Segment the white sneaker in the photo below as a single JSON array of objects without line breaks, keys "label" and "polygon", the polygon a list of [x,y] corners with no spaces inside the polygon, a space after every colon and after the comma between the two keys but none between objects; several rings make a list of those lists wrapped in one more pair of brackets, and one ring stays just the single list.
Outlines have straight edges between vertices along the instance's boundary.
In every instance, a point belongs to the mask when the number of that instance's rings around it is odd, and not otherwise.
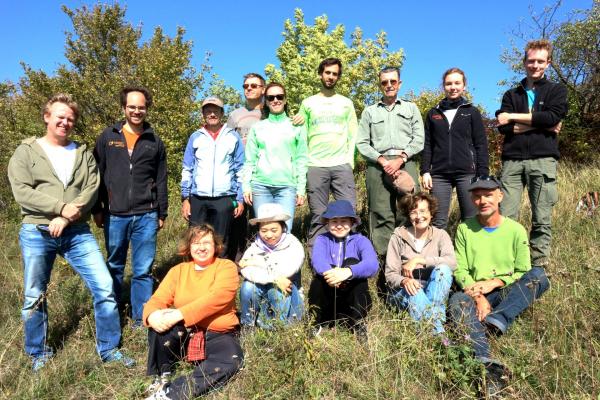
[{"label": "white sneaker", "polygon": [[153,394],[162,389],[170,382],[170,373],[164,373],[159,376],[155,376],[155,377],[152,383],[147,388],[145,393],[148,394]]},{"label": "white sneaker", "polygon": [[146,400],[168,400],[172,399],[168,396],[169,389],[168,387],[166,388],[162,388],[157,391],[153,394],[145,399]]}]

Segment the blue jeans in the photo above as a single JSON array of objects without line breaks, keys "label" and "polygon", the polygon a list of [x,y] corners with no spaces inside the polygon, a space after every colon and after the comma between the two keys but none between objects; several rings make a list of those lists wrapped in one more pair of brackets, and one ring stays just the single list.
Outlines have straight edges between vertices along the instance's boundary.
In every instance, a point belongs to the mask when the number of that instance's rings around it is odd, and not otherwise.
[{"label": "blue jeans", "polygon": [[153,283],[151,271],[155,256],[158,221],[156,211],[143,214],[127,216],[121,216],[109,214],[105,220],[104,230],[107,253],[107,262],[113,281],[113,286],[117,303],[122,304],[122,295],[124,275],[128,249],[130,241],[132,248],[131,264],[132,270],[130,297],[132,311],[132,319],[137,323],[141,323],[144,305],[152,295]]},{"label": "blue jeans", "polygon": [[292,283],[292,290],[290,294],[286,295],[281,292],[275,284],[259,284],[244,280],[240,288],[241,324],[247,326],[253,326],[257,325],[263,328],[270,328],[272,325],[272,320],[278,319],[286,323],[290,323],[301,320],[304,311],[303,300],[296,284]]},{"label": "blue jeans", "polygon": [[486,336],[486,331],[490,325],[494,327],[494,332],[501,334],[505,333],[518,315],[531,306],[534,300],[539,298],[549,288],[549,282],[543,268],[534,267],[511,285],[493,291],[485,295],[492,308],[492,312],[482,321],[477,318],[475,301],[463,292],[455,292],[449,300],[449,313],[451,318],[458,327],[464,327],[473,345],[475,356],[484,361],[490,360],[490,349],[488,340]]},{"label": "blue jeans", "polygon": [[388,301],[397,307],[401,310],[407,310],[412,318],[416,321],[427,320],[432,322],[434,327],[434,334],[444,333],[443,323],[445,322],[446,308],[446,304],[453,278],[452,270],[446,265],[439,265],[433,271],[428,281],[422,281],[423,288],[419,290],[413,297],[403,288],[390,291]]},{"label": "blue jeans", "polygon": [[23,224],[19,236],[24,266],[24,304],[22,310],[22,317],[25,327],[25,351],[32,357],[52,356],[52,351],[47,344],[48,318],[47,313],[46,292],[56,254],[63,257],[82,278],[92,295],[95,316],[96,332],[96,348],[102,358],[117,347],[121,338],[119,315],[112,288],[112,280],[99,247],[87,224],[68,226],[59,238],[53,238],[47,233],[40,232],[34,224]]},{"label": "blue jeans", "polygon": [[295,211],[296,201],[296,191],[295,187],[285,186],[278,187],[274,186],[269,186],[256,183],[252,183],[252,192],[253,208],[255,215],[258,215],[258,209],[262,204],[271,203],[275,203],[281,205],[283,208],[291,217],[286,223],[289,232],[291,233]]}]

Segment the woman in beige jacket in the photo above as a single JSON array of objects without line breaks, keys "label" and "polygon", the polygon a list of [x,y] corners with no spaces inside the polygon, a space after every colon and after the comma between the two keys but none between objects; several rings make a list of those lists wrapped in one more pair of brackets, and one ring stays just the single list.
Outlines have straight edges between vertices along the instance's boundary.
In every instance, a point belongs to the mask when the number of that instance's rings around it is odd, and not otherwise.
[{"label": "woman in beige jacket", "polygon": [[447,232],[431,226],[431,221],[437,207],[437,203],[434,197],[425,193],[420,193],[413,195],[407,195],[401,201],[400,206],[404,214],[410,219],[412,226],[396,228],[389,242],[386,261],[385,274],[386,280],[390,290],[387,301],[401,310],[407,310],[415,321],[430,321],[433,325],[434,334],[440,334],[444,332],[443,324],[445,320],[446,308],[446,303],[453,277],[452,272],[456,267],[456,261],[452,242]]}]

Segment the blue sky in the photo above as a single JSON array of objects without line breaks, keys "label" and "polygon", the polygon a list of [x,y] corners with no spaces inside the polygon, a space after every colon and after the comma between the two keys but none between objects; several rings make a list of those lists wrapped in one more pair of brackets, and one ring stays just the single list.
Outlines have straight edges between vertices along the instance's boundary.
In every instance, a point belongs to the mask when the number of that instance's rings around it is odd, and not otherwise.
[{"label": "blue sky", "polygon": [[[316,16],[326,14],[332,26],[343,23],[348,33],[358,26],[362,28],[365,38],[373,38],[378,31],[385,30],[388,34],[390,50],[404,49],[406,58],[402,72],[403,85],[401,95],[411,90],[418,92],[425,88],[439,88],[442,71],[457,65],[466,72],[470,90],[476,102],[484,105],[489,113],[498,107],[499,97],[505,88],[498,87],[498,81],[513,76],[508,68],[498,60],[503,49],[510,46],[510,32],[522,18],[529,21],[529,5],[533,5],[535,11],[541,11],[550,1],[505,0],[501,1],[465,0],[458,2],[447,2],[428,0],[414,1],[372,2],[351,0],[340,2],[323,0],[317,1],[241,2],[191,1],[123,0],[118,3],[127,7],[126,19],[135,25],[143,25],[143,40],[150,36],[155,26],[160,25],[166,34],[173,35],[178,25],[187,29],[186,38],[194,42],[194,65],[198,66],[203,62],[206,51],[212,52],[211,66],[229,84],[239,88],[243,73],[253,71],[262,72],[267,63],[278,63],[274,53],[282,40],[283,23],[286,18],[293,18],[295,7],[304,10],[306,23],[312,24]],[[61,10],[61,3],[73,9],[84,4],[93,5],[92,1],[0,0],[0,38],[0,53],[3,57],[0,67],[0,81],[17,81],[22,74],[21,61],[52,74],[60,63],[64,63],[64,32],[71,29],[70,20]],[[591,8],[592,0],[565,0],[559,14],[560,20],[573,9]]]}]

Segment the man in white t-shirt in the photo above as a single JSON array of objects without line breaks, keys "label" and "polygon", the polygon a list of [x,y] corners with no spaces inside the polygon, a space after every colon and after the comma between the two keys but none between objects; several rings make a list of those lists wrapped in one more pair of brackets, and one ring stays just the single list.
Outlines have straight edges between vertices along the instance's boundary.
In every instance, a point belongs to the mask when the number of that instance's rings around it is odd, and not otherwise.
[{"label": "man in white t-shirt", "polygon": [[54,354],[48,339],[48,323],[46,293],[54,261],[57,254],[63,257],[84,280],[92,295],[96,326],[96,349],[104,362],[117,362],[132,368],[136,362],[122,353],[118,348],[121,337],[119,316],[112,286],[112,280],[99,247],[87,224],[91,209],[96,199],[100,181],[93,155],[85,145],[70,141],[69,136],[79,114],[78,106],[68,95],[58,94],[50,99],[44,109],[45,137],[25,139],[18,147],[9,161],[8,175],[16,202],[20,205],[23,218],[19,238],[24,266],[24,304],[22,310],[25,338],[25,351],[32,359],[34,372],[41,369]]}]

